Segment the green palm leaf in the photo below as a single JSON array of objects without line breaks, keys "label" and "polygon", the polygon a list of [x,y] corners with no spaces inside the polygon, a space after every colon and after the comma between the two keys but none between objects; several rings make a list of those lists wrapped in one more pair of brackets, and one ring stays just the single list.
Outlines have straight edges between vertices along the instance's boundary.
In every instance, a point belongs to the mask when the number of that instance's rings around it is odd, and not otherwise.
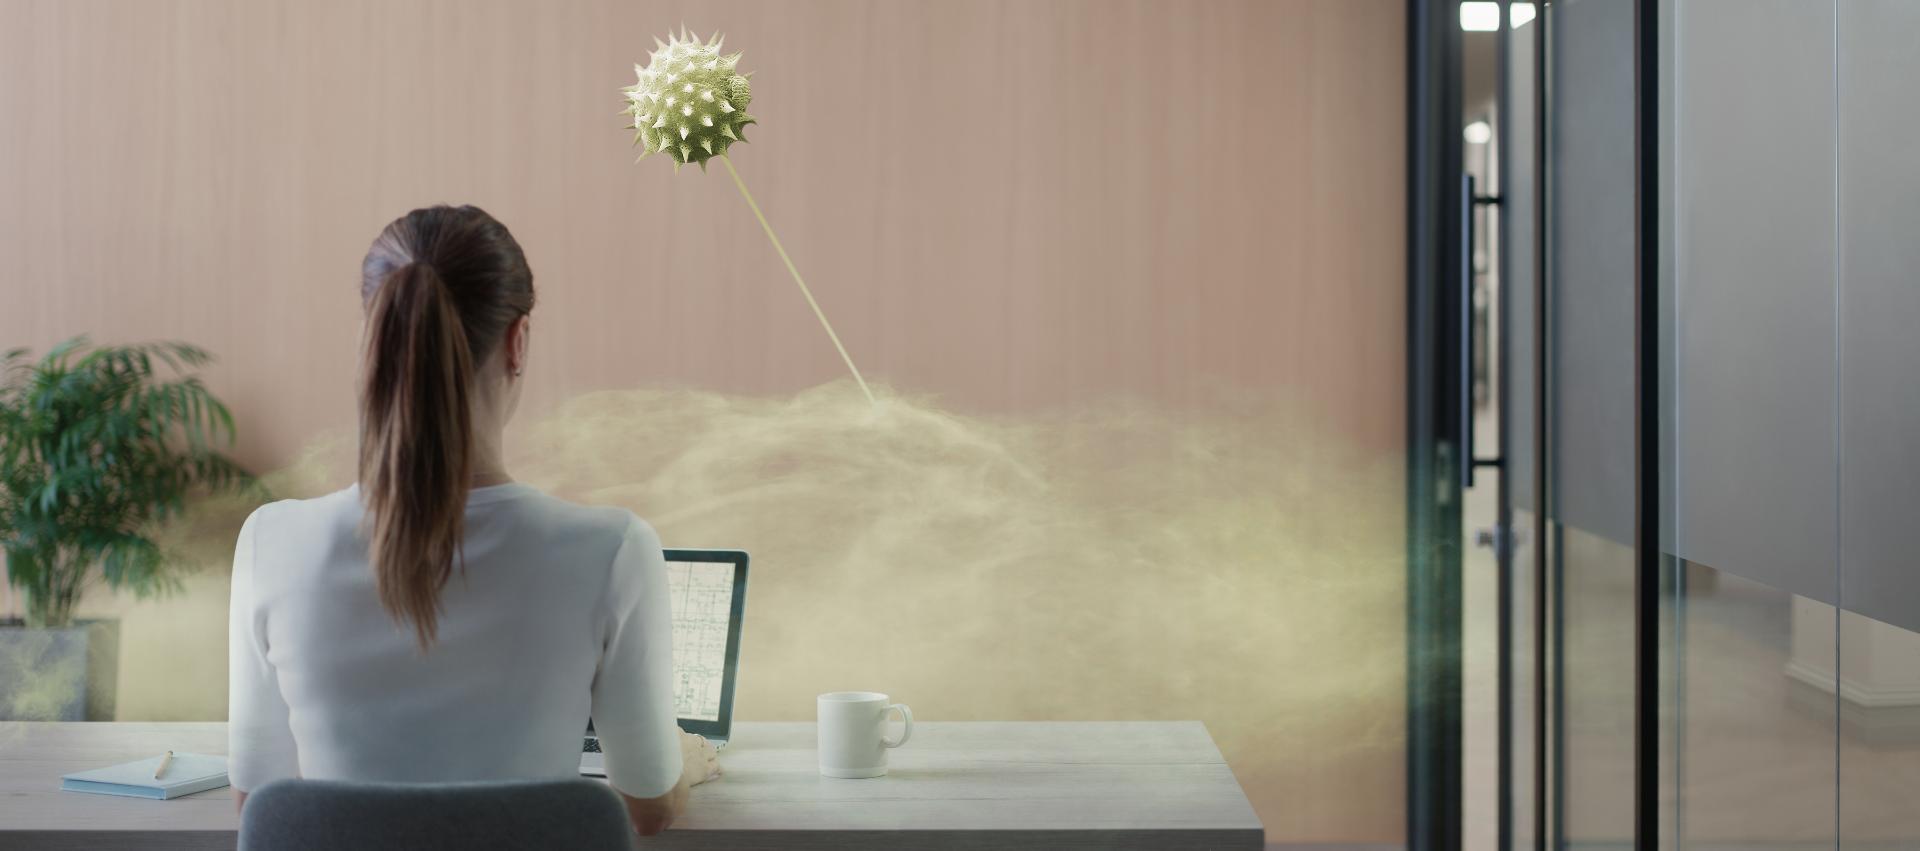
[{"label": "green palm leaf", "polygon": [[63,341],[34,362],[25,348],[0,353],[0,549],[6,550],[9,582],[26,593],[32,623],[50,625],[66,624],[83,589],[95,580],[143,595],[177,589],[179,561],[168,557],[152,535],[158,525],[182,515],[192,497],[219,492],[261,491],[258,481],[221,451],[238,438],[232,414],[195,372],[213,361],[206,351],[184,343],[162,342],[96,347],[85,336]]}]

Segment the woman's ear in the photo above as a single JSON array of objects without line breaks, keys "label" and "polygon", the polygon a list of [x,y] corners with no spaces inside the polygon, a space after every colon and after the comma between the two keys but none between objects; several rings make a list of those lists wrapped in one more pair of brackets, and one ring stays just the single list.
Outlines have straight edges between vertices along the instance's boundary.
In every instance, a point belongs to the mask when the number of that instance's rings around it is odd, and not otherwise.
[{"label": "woman's ear", "polygon": [[507,360],[506,365],[509,375],[517,378],[524,372],[530,343],[530,315],[523,314],[508,327],[506,351]]}]

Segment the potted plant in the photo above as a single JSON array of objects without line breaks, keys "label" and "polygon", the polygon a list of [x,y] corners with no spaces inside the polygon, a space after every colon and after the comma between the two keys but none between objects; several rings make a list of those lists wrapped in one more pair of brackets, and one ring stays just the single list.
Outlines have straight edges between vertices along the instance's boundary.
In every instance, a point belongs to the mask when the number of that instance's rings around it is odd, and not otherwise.
[{"label": "potted plant", "polygon": [[83,336],[60,343],[34,362],[23,348],[0,354],[0,551],[4,551],[7,580],[25,599],[25,619],[0,622],[0,719],[73,720],[111,718],[118,646],[117,622],[75,622],[75,609],[87,587],[98,581],[143,597],[177,588],[180,560],[170,557],[153,536],[161,524],[182,514],[191,495],[253,487],[253,478],[215,447],[231,445],[236,433],[230,413],[193,372],[211,360],[203,350],[177,342],[95,347]]}]

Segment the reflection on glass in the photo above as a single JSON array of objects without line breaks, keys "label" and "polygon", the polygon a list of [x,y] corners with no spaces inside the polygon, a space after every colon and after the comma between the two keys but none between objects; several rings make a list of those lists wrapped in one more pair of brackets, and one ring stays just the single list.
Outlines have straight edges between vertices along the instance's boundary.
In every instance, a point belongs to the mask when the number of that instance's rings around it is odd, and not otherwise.
[{"label": "reflection on glass", "polygon": [[1920,639],[1910,628],[1920,626],[1920,588],[1913,551],[1913,521],[1920,508],[1920,492],[1913,488],[1915,450],[1920,444],[1920,399],[1912,367],[1920,357],[1920,338],[1910,333],[1920,302],[1913,271],[1920,260],[1915,224],[1920,221],[1920,112],[1913,109],[1913,80],[1920,71],[1920,5],[1906,0],[1842,0],[1837,5],[1835,138],[1838,214],[1839,378],[1842,605],[1838,644],[1839,840],[1844,849],[1920,848]]},{"label": "reflection on glass", "polygon": [[1511,495],[1510,535],[1513,543],[1509,589],[1512,601],[1511,690],[1510,697],[1512,780],[1506,792],[1511,801],[1513,847],[1530,848],[1542,831],[1535,812],[1541,801],[1541,731],[1535,727],[1536,691],[1545,678],[1537,676],[1540,608],[1535,598],[1541,593],[1536,560],[1543,545],[1539,540],[1534,454],[1540,444],[1535,413],[1537,362],[1541,354],[1535,332],[1535,194],[1539,181],[1536,157],[1534,41],[1539,27],[1519,28],[1533,17],[1532,6],[1512,5],[1512,30],[1504,34],[1507,59],[1503,121],[1507,136],[1501,162],[1499,282],[1504,321],[1497,326],[1506,341],[1506,357],[1495,362],[1505,373],[1501,401],[1508,411],[1504,475]]},{"label": "reflection on glass", "polygon": [[1536,656],[1535,652],[1536,618],[1535,544],[1532,539],[1535,514],[1515,508],[1512,518],[1515,542],[1509,586],[1512,600],[1512,690],[1509,697],[1510,717],[1512,721],[1512,766],[1511,785],[1507,792],[1512,798],[1513,812],[1512,835],[1515,848],[1530,848],[1538,832],[1535,817],[1533,792],[1536,787],[1536,755],[1538,751],[1535,725]]},{"label": "reflection on glass", "polygon": [[1684,846],[1712,848],[1832,848],[1835,840],[1834,689],[1834,609],[1830,606],[1699,564],[1688,563],[1681,603],[1679,675],[1680,740],[1679,817]]},{"label": "reflection on glass", "polygon": [[[1462,767],[1461,840],[1463,847],[1494,847],[1498,840],[1501,787],[1499,769],[1499,602],[1501,567],[1495,542],[1500,521],[1500,497],[1505,486],[1501,469],[1478,469],[1463,496],[1462,533],[1473,545],[1462,552],[1462,707]],[[1474,420],[1472,457],[1482,458],[1502,455],[1498,364],[1500,291],[1504,283],[1500,266],[1499,221],[1495,205],[1475,202],[1471,208],[1470,283],[1471,303],[1470,395]],[[1497,89],[1498,7],[1487,33],[1466,33],[1462,39],[1462,169],[1473,178],[1473,194],[1483,198],[1501,192],[1498,127],[1503,123]]]},{"label": "reflection on glass", "polygon": [[1839,625],[1838,674],[1839,750],[1839,845],[1847,849],[1920,848],[1920,807],[1915,804],[1915,790],[1920,788],[1920,634],[1850,612],[1841,612]]},{"label": "reflection on glass", "polygon": [[1563,835],[1572,846],[1630,844],[1633,837],[1634,745],[1634,552],[1632,547],[1568,526],[1560,526],[1564,669],[1562,702],[1564,763]]},{"label": "reflection on glass", "polygon": [[[1462,709],[1462,847],[1492,847],[1497,841],[1499,784],[1498,779],[1498,560],[1494,548],[1482,544],[1469,547],[1462,552]],[[1463,525],[1470,538],[1478,530],[1490,529],[1497,523],[1496,475],[1483,475],[1464,495]]]}]

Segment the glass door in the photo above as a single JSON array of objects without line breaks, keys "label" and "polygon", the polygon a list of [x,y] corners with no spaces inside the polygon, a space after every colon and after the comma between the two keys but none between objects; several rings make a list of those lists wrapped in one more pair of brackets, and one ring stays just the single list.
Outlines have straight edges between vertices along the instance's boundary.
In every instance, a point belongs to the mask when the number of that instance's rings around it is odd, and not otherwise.
[{"label": "glass door", "polygon": [[1544,371],[1539,369],[1541,328],[1544,314],[1539,223],[1544,182],[1540,177],[1544,85],[1542,18],[1535,3],[1505,3],[1495,51],[1497,118],[1494,136],[1499,183],[1498,200],[1496,299],[1498,344],[1494,349],[1498,374],[1501,489],[1493,544],[1502,544],[1494,604],[1499,615],[1495,651],[1498,666],[1494,699],[1498,701],[1497,846],[1500,850],[1541,848],[1547,801],[1542,783],[1547,771],[1545,689],[1547,656],[1539,651],[1546,624],[1545,543],[1548,539],[1541,509],[1545,467],[1539,460],[1544,413]]},{"label": "glass door", "polygon": [[1661,624],[1661,581],[1649,586],[1638,546],[1643,529],[1641,430],[1642,212],[1640,4],[1575,0],[1544,4],[1500,3],[1496,27],[1464,36],[1461,170],[1473,184],[1467,362],[1471,364],[1475,470],[1463,494],[1463,536],[1475,544],[1462,559],[1462,846],[1501,849],[1634,847],[1643,825],[1641,744],[1662,739],[1644,734],[1647,658],[1642,629]]},{"label": "glass door", "polygon": [[[1644,135],[1649,74],[1639,62],[1649,3],[1568,0],[1556,3],[1443,3],[1449,32],[1428,32],[1436,52],[1451,50],[1451,68],[1415,70],[1453,77],[1455,97],[1443,101],[1447,137],[1428,140],[1444,156],[1446,174],[1410,197],[1458,247],[1410,242],[1414,257],[1435,269],[1430,277],[1411,276],[1417,352],[1429,353],[1429,371],[1411,370],[1431,394],[1422,408],[1434,418],[1423,445],[1456,478],[1415,481],[1415,509],[1427,494],[1433,501],[1425,564],[1414,563],[1411,635],[1428,637],[1429,645],[1412,647],[1415,695],[1444,708],[1414,715],[1435,744],[1457,735],[1451,764],[1417,750],[1409,764],[1417,791],[1452,794],[1458,820],[1414,821],[1411,848],[1625,848],[1654,839],[1661,760],[1643,749],[1660,743],[1656,677],[1672,576],[1646,541],[1658,503],[1649,498],[1648,423],[1659,407],[1647,401],[1650,338],[1640,333],[1657,306],[1645,299],[1652,224]],[[1446,784],[1423,780],[1422,771],[1448,771]]]},{"label": "glass door", "polygon": [[1541,367],[1546,371],[1546,507],[1549,602],[1549,733],[1554,751],[1547,784],[1553,847],[1632,847],[1635,839],[1636,609],[1636,269],[1637,245],[1635,4],[1578,0],[1551,4],[1545,21],[1548,109],[1544,126],[1546,305]]},{"label": "glass door", "polygon": [[1516,718],[1511,698],[1517,681],[1513,645],[1524,608],[1516,598],[1515,559],[1523,539],[1513,528],[1512,444],[1515,426],[1512,350],[1513,332],[1508,210],[1513,203],[1506,168],[1509,141],[1525,142],[1527,135],[1510,129],[1515,116],[1503,82],[1508,74],[1512,14],[1462,6],[1462,93],[1460,118],[1466,253],[1462,323],[1465,373],[1463,403],[1468,411],[1471,466],[1463,483],[1462,536],[1469,545],[1462,554],[1462,848],[1511,848],[1516,767]]}]

